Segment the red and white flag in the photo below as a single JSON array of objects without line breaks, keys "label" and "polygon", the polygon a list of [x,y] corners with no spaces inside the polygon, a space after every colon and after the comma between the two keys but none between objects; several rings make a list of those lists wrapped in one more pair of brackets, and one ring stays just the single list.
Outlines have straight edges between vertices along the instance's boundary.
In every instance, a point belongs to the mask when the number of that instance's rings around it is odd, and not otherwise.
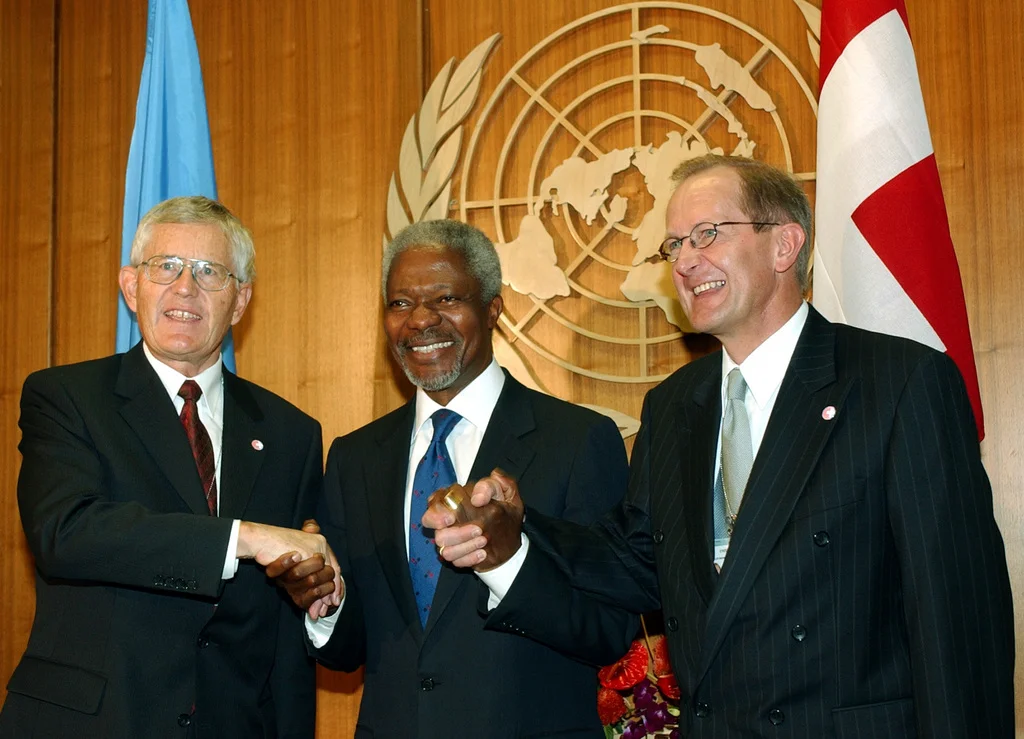
[{"label": "red and white flag", "polygon": [[961,278],[951,238],[903,0],[823,0],[821,23],[820,82],[817,153],[816,230],[813,282],[813,305],[829,319],[914,339],[946,353],[956,362],[964,378],[974,410],[980,438],[984,435],[982,409]]}]

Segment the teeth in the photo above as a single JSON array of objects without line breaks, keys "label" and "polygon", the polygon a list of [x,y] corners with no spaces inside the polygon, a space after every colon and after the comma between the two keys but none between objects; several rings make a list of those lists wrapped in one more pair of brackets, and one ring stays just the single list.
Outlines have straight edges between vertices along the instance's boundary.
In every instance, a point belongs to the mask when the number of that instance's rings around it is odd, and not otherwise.
[{"label": "teeth", "polygon": [[451,341],[444,341],[422,346],[416,346],[412,347],[412,351],[419,353],[428,353],[453,346],[455,342]]},{"label": "teeth", "polygon": [[189,321],[201,319],[199,315],[183,310],[170,310],[165,312],[166,317]]},{"label": "teeth", "polygon": [[718,280],[703,283],[693,288],[693,293],[695,296],[703,293],[709,290],[721,287],[725,285],[725,280]]}]

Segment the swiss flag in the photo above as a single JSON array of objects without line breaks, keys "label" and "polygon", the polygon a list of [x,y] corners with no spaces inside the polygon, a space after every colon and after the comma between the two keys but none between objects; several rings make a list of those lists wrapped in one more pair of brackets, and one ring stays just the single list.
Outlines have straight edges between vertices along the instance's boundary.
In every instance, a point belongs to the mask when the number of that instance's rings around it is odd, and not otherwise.
[{"label": "swiss flag", "polygon": [[909,337],[946,353],[959,365],[972,403],[980,439],[984,436],[982,407],[960,273],[951,238],[903,0],[822,0],[817,158],[816,227],[813,285],[813,303],[826,317],[872,330]]}]

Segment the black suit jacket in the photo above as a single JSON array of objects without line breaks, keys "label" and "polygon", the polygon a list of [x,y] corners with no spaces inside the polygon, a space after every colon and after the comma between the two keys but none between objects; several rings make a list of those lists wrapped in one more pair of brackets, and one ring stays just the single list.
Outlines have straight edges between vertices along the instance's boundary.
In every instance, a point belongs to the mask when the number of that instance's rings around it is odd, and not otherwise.
[{"label": "black suit jacket", "polygon": [[671,655],[683,693],[684,735],[696,737],[1013,737],[1014,634],[1011,597],[1002,540],[994,520],[990,485],[981,463],[973,417],[960,375],[948,357],[916,343],[828,322],[812,308],[781,387],[756,458],[721,577],[712,568],[711,494],[720,416],[721,353],[688,364],[648,394],[633,459],[627,503],[593,535],[527,513],[532,546],[521,574],[525,588],[510,593],[498,610],[503,620],[532,635],[547,628],[522,593],[552,561],[571,571],[575,585],[630,606],[664,608]]},{"label": "black suit jacket", "polygon": [[24,382],[21,413],[23,463],[17,486],[24,531],[36,561],[36,615],[26,652],[11,678],[0,722],[1,737],[217,737],[313,737],[316,675],[306,653],[301,617],[253,561],[241,561],[234,579],[221,580],[232,518],[297,528],[312,512],[321,482],[322,446],[320,424],[282,399],[225,371],[220,518],[210,517],[187,439],[172,403],[139,345],[127,354],[35,372]]},{"label": "black suit jacket", "polygon": [[[365,679],[356,736],[403,739],[437,737],[602,737],[596,710],[596,673],[593,667],[560,654],[525,637],[491,629],[486,615],[487,589],[474,574],[443,567],[428,622],[421,628],[412,590],[404,532],[404,500],[415,407],[413,402],[334,442],[328,457],[323,510],[318,516],[340,561],[347,588],[346,600],[332,638],[316,655],[324,665],[350,671],[365,663]],[[622,499],[626,487],[627,465],[623,444],[614,423],[604,416],[528,389],[508,375],[472,469],[471,480],[487,475],[497,466],[521,481],[535,509],[580,522],[592,522]],[[637,628],[634,619],[614,610],[588,609],[587,624],[606,635],[579,647],[577,655],[597,662],[612,661],[624,651]]]}]

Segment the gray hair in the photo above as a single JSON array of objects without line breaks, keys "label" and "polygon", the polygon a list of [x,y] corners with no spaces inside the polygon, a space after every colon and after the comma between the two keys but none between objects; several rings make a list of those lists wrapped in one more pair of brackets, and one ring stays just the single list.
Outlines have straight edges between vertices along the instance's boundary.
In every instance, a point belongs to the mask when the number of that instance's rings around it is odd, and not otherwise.
[{"label": "gray hair", "polygon": [[492,242],[483,232],[461,221],[446,219],[413,223],[399,232],[386,246],[383,254],[381,287],[383,298],[387,300],[387,285],[392,265],[396,257],[410,248],[425,246],[446,248],[462,255],[469,274],[479,283],[481,302],[486,305],[500,294],[502,281],[500,260]]},{"label": "gray hair", "polygon": [[188,224],[211,225],[218,226],[230,245],[233,264],[228,266],[241,283],[252,283],[256,277],[254,243],[250,231],[222,204],[203,196],[184,196],[168,199],[158,204],[148,211],[139,222],[131,247],[130,260],[133,265],[137,265],[142,261],[145,249],[150,241],[152,226],[167,224]]},{"label": "gray hair", "polygon": [[685,161],[672,172],[672,179],[677,187],[690,178],[716,167],[724,167],[734,170],[742,181],[741,206],[751,220],[765,222],[797,223],[806,237],[795,262],[795,272],[801,292],[806,294],[809,286],[808,274],[811,248],[812,222],[811,208],[807,196],[800,185],[786,172],[763,162],[741,157],[708,154],[697,158]]}]

